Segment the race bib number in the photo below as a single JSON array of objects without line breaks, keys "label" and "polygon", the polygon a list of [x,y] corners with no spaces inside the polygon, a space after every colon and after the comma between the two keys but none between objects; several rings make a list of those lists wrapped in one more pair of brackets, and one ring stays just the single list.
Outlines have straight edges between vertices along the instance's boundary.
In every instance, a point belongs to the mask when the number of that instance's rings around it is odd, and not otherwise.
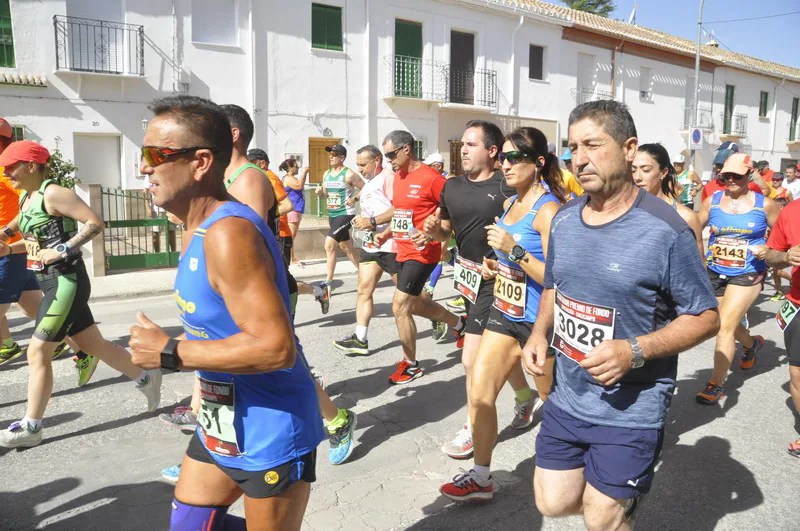
[{"label": "race bib number", "polygon": [[454,273],[454,288],[458,291],[468,300],[474,305],[476,302],[482,279],[481,270],[481,265],[456,254]]},{"label": "race bib number", "polygon": [[340,209],[344,207],[344,198],[342,192],[338,191],[329,191],[327,195],[327,207],[330,209]]},{"label": "race bib number", "polygon": [[25,237],[25,243],[27,259],[27,270],[40,271],[44,270],[44,265],[41,256],[42,251],[39,242],[35,236],[30,235]]},{"label": "race bib number", "polygon": [[797,315],[799,313],[800,307],[799,307],[791,301],[787,299],[781,307],[779,311],[776,315],[776,320],[781,331],[785,331],[791,322]]},{"label": "race bib number", "polygon": [[567,297],[556,288],[554,304],[554,334],[551,346],[579,364],[591,350],[605,340],[610,340],[614,338],[615,308],[589,304]]},{"label": "race bib number", "polygon": [[375,235],[376,235],[375,231],[363,231],[363,247],[367,248],[376,249],[377,247],[375,244]]},{"label": "race bib number", "polygon": [[494,293],[494,301],[493,306],[504,314],[510,317],[519,318],[524,317],[525,311],[527,294],[526,275],[524,271],[517,267],[498,262],[498,268],[495,282]]},{"label": "race bib number", "polygon": [[198,418],[204,444],[209,451],[223,456],[234,457],[241,455],[234,426],[235,413],[234,408],[234,398],[235,385],[231,383],[219,382],[199,378],[201,389],[201,406]]},{"label": "race bib number", "polygon": [[721,267],[736,268],[744,268],[746,264],[748,245],[746,240],[728,237],[719,237],[715,239],[714,243],[711,247],[713,263]]},{"label": "race bib number", "polygon": [[409,232],[413,226],[413,210],[395,210],[392,219],[391,226],[391,230],[395,239],[405,240],[409,238]]}]

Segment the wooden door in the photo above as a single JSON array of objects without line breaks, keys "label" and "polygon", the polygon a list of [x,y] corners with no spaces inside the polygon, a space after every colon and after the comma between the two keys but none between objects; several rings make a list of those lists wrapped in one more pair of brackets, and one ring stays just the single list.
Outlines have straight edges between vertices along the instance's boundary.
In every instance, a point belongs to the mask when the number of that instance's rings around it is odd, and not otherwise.
[{"label": "wooden door", "polygon": [[323,180],[323,174],[330,166],[328,152],[325,151],[325,147],[341,144],[342,138],[330,138],[324,137],[322,138],[309,138],[309,164],[310,172],[308,182],[311,184],[321,184]]},{"label": "wooden door", "polygon": [[474,34],[451,31],[450,54],[450,74],[451,78],[450,89],[450,101],[455,103],[474,104],[474,76],[475,72],[474,55]]},{"label": "wooden door", "polygon": [[449,174],[452,176],[457,176],[463,174],[461,155],[461,142],[460,138],[455,140],[450,140],[449,144],[450,148],[450,165]]}]

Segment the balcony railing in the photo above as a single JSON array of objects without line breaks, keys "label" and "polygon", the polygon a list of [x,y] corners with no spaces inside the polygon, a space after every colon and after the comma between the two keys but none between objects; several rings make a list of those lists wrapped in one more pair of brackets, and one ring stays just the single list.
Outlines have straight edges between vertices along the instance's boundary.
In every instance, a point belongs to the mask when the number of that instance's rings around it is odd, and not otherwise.
[{"label": "balcony railing", "polygon": [[689,107],[683,106],[683,129],[688,129],[694,127],[696,127],[707,130],[714,130],[713,112],[710,107],[699,106],[698,110],[697,123],[694,123],[694,111],[693,107]]},{"label": "balcony railing", "polygon": [[722,134],[746,138],[747,124],[747,114],[733,114],[728,116],[723,112],[721,116],[723,127]]},{"label": "balcony railing", "polygon": [[497,86],[496,82],[497,74],[494,70],[481,69],[469,70],[451,69],[450,73],[449,102],[486,107],[497,107]]},{"label": "balcony railing", "polygon": [[788,124],[788,134],[787,141],[792,142],[800,142],[800,122],[791,123],[791,120]]},{"label": "balcony railing", "polygon": [[613,99],[613,95],[609,92],[588,88],[571,89],[571,92],[576,105],[580,105],[587,102],[602,100],[609,100]]},{"label": "balcony railing", "polygon": [[53,18],[56,50],[56,69],[71,71],[144,76],[144,26],[58,15]]},{"label": "balcony railing", "polygon": [[397,55],[385,57],[384,62],[386,66],[388,97],[412,98],[433,101],[447,101],[448,72],[449,68],[447,64],[435,61],[424,61],[420,58]]},{"label": "balcony railing", "polygon": [[13,38],[11,22],[11,17],[0,16],[0,67],[8,67],[13,68],[15,65],[15,59],[13,43]]}]

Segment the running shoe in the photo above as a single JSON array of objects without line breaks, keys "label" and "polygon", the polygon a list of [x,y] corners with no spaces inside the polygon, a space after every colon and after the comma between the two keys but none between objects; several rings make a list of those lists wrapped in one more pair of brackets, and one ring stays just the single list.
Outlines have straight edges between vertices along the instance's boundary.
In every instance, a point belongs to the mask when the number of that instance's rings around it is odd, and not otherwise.
[{"label": "running shoe", "polygon": [[63,342],[58,345],[54,351],[52,358],[54,360],[55,360],[68,350],[69,346],[65,343],[67,342]]},{"label": "running shoe", "polygon": [[348,354],[367,355],[369,354],[368,341],[366,340],[362,342],[357,337],[355,333],[335,341],[333,343],[336,348]]},{"label": "running shoe", "polygon": [[322,374],[316,372],[312,370],[309,371],[312,377],[322,390],[325,390],[326,386],[326,381]]},{"label": "running shoe", "polygon": [[477,480],[474,469],[467,472],[462,469],[460,474],[455,476],[452,481],[441,486],[439,490],[441,494],[453,501],[458,502],[463,502],[475,500],[491,500],[493,496],[493,482],[490,475],[487,485],[481,485]]},{"label": "running shoe", "polygon": [[82,357],[76,356],[72,358],[75,363],[75,368],[78,374],[78,386],[82,387],[88,384],[93,375],[100,360],[98,357],[88,356]]},{"label": "running shoe", "polygon": [[357,418],[354,412],[346,409],[347,417],[347,422],[342,426],[336,429],[329,437],[329,444],[330,444],[328,457],[331,464],[336,465],[344,463],[350,456],[356,442],[355,431],[357,423]]},{"label": "running shoe", "polygon": [[11,423],[7,429],[0,432],[0,447],[8,448],[31,447],[39,445],[42,441],[43,430],[41,427],[35,432],[30,430],[30,425],[23,426],[22,421]]},{"label": "running shoe", "polygon": [[464,296],[459,296],[446,302],[447,308],[457,311],[465,311],[466,307],[466,300]]},{"label": "running shoe", "polygon": [[747,314],[745,314],[740,323],[744,328],[749,330],[749,322]]},{"label": "running shoe", "polygon": [[793,456],[796,457],[800,458],[800,439],[799,439],[792,442],[787,449],[788,453]]},{"label": "running shoe", "polygon": [[722,387],[711,381],[710,381],[704,390],[696,395],[696,402],[707,405],[715,405],[725,396]]},{"label": "running shoe", "polygon": [[149,412],[154,412],[158,407],[160,403],[162,375],[160,369],[156,369],[146,371],[146,378],[144,382],[136,385],[136,388],[144,394],[148,401],[147,410]]},{"label": "running shoe", "polygon": [[466,459],[473,455],[473,440],[471,431],[465,423],[452,440],[441,447],[442,452],[454,459]]},{"label": "running shoe", "polygon": [[161,473],[162,478],[172,483],[177,483],[180,474],[181,466],[180,464],[163,469]]},{"label": "running shoe", "polygon": [[431,286],[428,284],[427,283],[424,287],[425,292],[431,297],[433,297],[435,289],[435,287]]},{"label": "running shoe", "polygon": [[543,405],[543,401],[538,399],[536,396],[531,401],[521,402],[515,399],[514,413],[514,417],[511,423],[511,427],[515,429],[527,429],[533,422],[533,415]]},{"label": "running shoe", "polygon": [[399,385],[408,383],[424,375],[422,368],[406,360],[403,360],[398,363],[396,371],[388,378],[389,384]]},{"label": "running shoe", "polygon": [[321,310],[323,314],[328,314],[330,307],[330,300],[332,292],[332,287],[330,283],[326,282],[322,282],[319,286],[322,290],[322,294],[319,296],[315,296],[315,299],[319,302],[321,306]]},{"label": "running shoe", "polygon": [[432,320],[431,322],[433,331],[432,334],[433,339],[437,342],[441,342],[445,337],[448,330],[448,325],[444,321],[440,321]]},{"label": "running shoe", "polygon": [[756,359],[756,355],[760,349],[764,346],[765,342],[763,336],[757,335],[753,336],[754,342],[753,346],[749,349],[743,347],[743,353],[740,359],[740,370],[746,370],[750,369],[754,366]]},{"label": "running shoe", "polygon": [[463,348],[464,344],[465,336],[464,338],[466,328],[467,320],[467,316],[462,316],[458,318],[461,320],[461,327],[460,331],[453,330],[456,338],[456,344],[457,348]]},{"label": "running shoe", "polygon": [[15,341],[11,347],[0,347],[0,365],[5,364],[17,358],[22,354],[22,350],[20,346]]},{"label": "running shoe", "polygon": [[195,430],[197,426],[197,417],[193,412],[191,407],[179,406],[171,413],[166,413],[159,415],[159,419],[168,425],[186,432],[191,432]]},{"label": "running shoe", "polygon": [[773,301],[778,301],[785,300],[785,294],[781,292],[777,292],[768,300]]}]

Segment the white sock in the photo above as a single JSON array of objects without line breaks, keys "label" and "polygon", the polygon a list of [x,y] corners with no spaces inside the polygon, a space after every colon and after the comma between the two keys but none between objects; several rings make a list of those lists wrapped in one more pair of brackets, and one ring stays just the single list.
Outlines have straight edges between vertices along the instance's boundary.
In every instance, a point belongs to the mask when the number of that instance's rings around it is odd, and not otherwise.
[{"label": "white sock", "polygon": [[134,381],[137,385],[141,385],[147,382],[149,377],[148,371],[144,370],[143,370],[138,377],[134,379]]},{"label": "white sock", "polygon": [[489,483],[490,477],[490,467],[488,466],[473,465],[472,470],[474,471],[477,482],[483,486]]},{"label": "white sock", "polygon": [[367,338],[368,330],[368,326],[365,326],[357,325],[355,330],[355,334],[356,336],[359,341],[366,342]]},{"label": "white sock", "polygon": [[37,432],[41,429],[42,425],[42,419],[34,419],[26,417],[22,419],[21,424],[27,429],[33,433]]},{"label": "white sock", "polygon": [[459,317],[457,325],[453,327],[453,331],[460,332],[464,329],[466,321],[465,319],[460,318]]},{"label": "white sock", "polygon": [[324,293],[322,289],[319,285],[313,284],[315,285],[312,285],[313,292],[313,296],[315,297],[319,297],[323,296]]}]

